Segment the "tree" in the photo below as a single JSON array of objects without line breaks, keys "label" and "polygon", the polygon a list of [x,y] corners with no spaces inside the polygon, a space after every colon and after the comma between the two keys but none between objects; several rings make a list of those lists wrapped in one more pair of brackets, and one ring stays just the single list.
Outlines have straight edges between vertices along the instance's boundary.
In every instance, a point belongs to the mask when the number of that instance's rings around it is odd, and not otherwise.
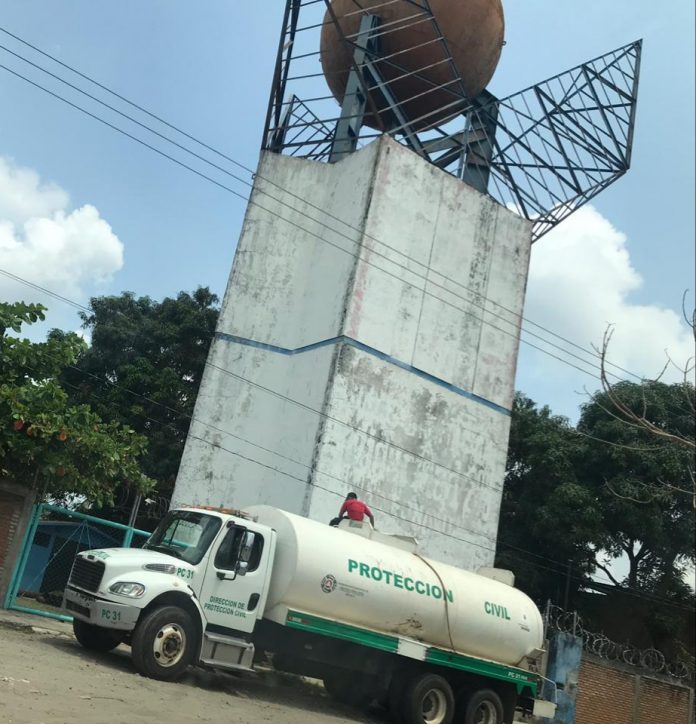
[{"label": "tree", "polygon": [[[693,358],[688,359],[682,367],[676,363],[667,354],[667,361],[662,371],[655,380],[647,380],[642,383],[642,405],[637,405],[635,399],[625,400],[620,390],[610,382],[607,370],[607,354],[614,329],[610,327],[605,331],[602,347],[599,352],[600,358],[601,383],[605,396],[604,404],[608,404],[605,411],[626,425],[641,431],[660,442],[668,443],[689,453],[689,458],[686,462],[686,476],[683,487],[670,489],[689,494],[692,498],[693,506],[696,510],[696,471],[694,467],[694,456],[696,452],[696,441],[692,424],[696,416],[696,390],[689,378],[696,368]],[[681,373],[682,381],[671,388],[673,398],[670,402],[675,415],[668,425],[664,416],[658,421],[653,420],[649,411],[650,405],[648,400],[651,391],[660,381],[669,367],[675,368]],[[686,316],[684,304],[685,296],[682,303],[684,318],[691,329],[696,342],[696,311],[692,312],[691,319]],[[662,485],[671,485],[659,479],[653,482]]]},{"label": "tree", "polygon": [[[92,298],[89,313],[82,313],[83,326],[91,338],[91,345],[82,351],[75,365],[64,372],[63,383],[75,401],[89,401],[103,417],[129,426],[148,437],[149,446],[143,462],[144,471],[157,482],[154,495],[167,501],[172,492],[195,401],[218,317],[217,298],[208,288],[199,288],[192,294],[184,292],[159,302],[125,292],[118,296]],[[121,495],[121,508],[113,512],[116,518],[126,518],[132,501]],[[144,511],[140,519],[144,526]]]},{"label": "tree", "polygon": [[580,439],[566,418],[552,414],[548,407],[538,408],[532,400],[518,392],[514,400],[507,465],[500,518],[496,565],[516,572],[517,585],[539,603],[552,600],[563,605],[569,583],[570,601],[574,599],[586,576],[595,569],[595,543],[602,538],[602,513],[592,492],[586,488],[576,472],[578,456],[582,454]]},{"label": "tree", "polygon": [[[606,537],[603,547],[610,558],[627,556],[630,566],[626,581],[617,580],[608,567],[602,563],[597,564],[617,585],[625,584],[631,587],[648,587],[658,573],[664,580],[680,576],[686,564],[694,561],[694,514],[689,479],[694,457],[690,447],[674,441],[694,439],[695,425],[693,414],[685,404],[683,382],[671,385],[654,381],[640,383],[620,382],[609,390],[596,393],[590,402],[583,406],[577,430],[586,436],[586,453],[579,461],[578,473],[601,507]],[[618,400],[624,413],[618,412],[614,402]]]},{"label": "tree", "polygon": [[[687,449],[674,445],[666,438],[657,438],[641,427],[629,425],[608,411],[612,407],[607,393],[599,392],[582,408],[580,420],[575,430],[565,418],[553,415],[547,407],[539,409],[533,401],[518,392],[513,409],[508,460],[499,527],[497,565],[512,568],[517,574],[520,586],[538,601],[550,598],[562,604],[570,570],[570,597],[600,569],[616,585],[649,591],[681,576],[687,563],[694,560],[694,515],[689,496],[681,492],[691,457]],[[669,429],[686,438],[694,435],[694,418],[684,411],[681,386],[653,382],[649,384],[620,383],[613,389],[630,409],[639,411],[659,429]],[[629,562],[629,572],[625,580],[616,577],[607,563],[625,555]]]},{"label": "tree", "polygon": [[84,351],[85,344],[76,334],[63,334],[42,344],[6,334],[8,329],[19,335],[23,326],[44,319],[45,308],[40,305],[0,303],[0,443],[0,475],[36,490],[38,496],[61,498],[70,495],[84,496],[98,504],[109,503],[117,486],[125,486],[140,491],[147,491],[152,483],[141,471],[140,460],[146,449],[146,440],[131,429],[113,422],[106,423],[87,405],[73,405],[56,379]]}]

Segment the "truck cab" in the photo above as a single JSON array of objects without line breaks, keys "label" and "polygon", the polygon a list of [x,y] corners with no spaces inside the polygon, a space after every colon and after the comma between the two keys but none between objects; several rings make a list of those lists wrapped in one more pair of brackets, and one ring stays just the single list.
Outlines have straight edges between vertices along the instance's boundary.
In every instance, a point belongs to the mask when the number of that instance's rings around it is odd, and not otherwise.
[{"label": "truck cab", "polygon": [[191,508],[170,511],[141,549],[110,549],[86,551],[76,557],[65,593],[64,608],[74,617],[74,631],[79,642],[86,648],[107,651],[124,641],[131,644],[135,666],[141,673],[161,679],[175,679],[198,657],[200,663],[228,669],[251,669],[254,651],[250,638],[257,622],[263,615],[276,542],[276,532],[236,510]]}]

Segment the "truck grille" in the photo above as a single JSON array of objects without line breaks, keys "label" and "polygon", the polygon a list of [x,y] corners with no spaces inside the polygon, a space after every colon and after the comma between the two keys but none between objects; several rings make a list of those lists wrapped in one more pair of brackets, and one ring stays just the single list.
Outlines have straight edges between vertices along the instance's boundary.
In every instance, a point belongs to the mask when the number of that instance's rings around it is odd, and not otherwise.
[{"label": "truck grille", "polygon": [[76,557],[73,566],[69,582],[72,585],[85,590],[97,592],[103,576],[105,565],[102,561],[91,561],[83,557]]}]

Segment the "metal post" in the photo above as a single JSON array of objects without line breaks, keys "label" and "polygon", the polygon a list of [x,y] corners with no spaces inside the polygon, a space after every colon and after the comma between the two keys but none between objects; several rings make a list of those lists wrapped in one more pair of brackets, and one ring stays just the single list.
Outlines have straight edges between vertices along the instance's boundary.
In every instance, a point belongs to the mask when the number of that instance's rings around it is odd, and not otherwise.
[{"label": "metal post", "polygon": [[642,678],[639,674],[634,677],[634,684],[632,718],[632,724],[640,724],[640,711],[642,682]]},{"label": "metal post", "polygon": [[288,128],[291,122],[295,106],[298,100],[296,95],[292,95],[285,108],[278,127],[273,130],[268,143],[269,150],[275,153],[282,153],[284,146]]},{"label": "metal post", "polygon": [[571,566],[572,562],[570,557],[567,562],[566,583],[565,587],[564,602],[563,608],[567,611],[569,603],[569,599],[571,576]]},{"label": "metal post", "polygon": [[495,138],[498,121],[498,99],[487,91],[483,91],[473,102],[473,108],[467,115],[466,141],[464,145],[465,152],[462,156],[462,165],[459,175],[463,182],[471,186],[482,193],[487,193],[493,156],[495,148]]},{"label": "metal post", "polygon": [[135,528],[134,528],[142,498],[142,494],[138,493],[132,507],[128,524],[128,528],[125,533],[123,543],[123,547],[131,547],[133,536]]},{"label": "metal post", "polygon": [[333,163],[356,150],[360,132],[363,123],[367,101],[366,84],[363,76],[365,63],[368,59],[368,53],[375,51],[374,33],[380,22],[379,16],[369,14],[362,17],[358,36],[355,40],[355,47],[352,67],[346,85],[340,118],[337,124],[329,162]]}]

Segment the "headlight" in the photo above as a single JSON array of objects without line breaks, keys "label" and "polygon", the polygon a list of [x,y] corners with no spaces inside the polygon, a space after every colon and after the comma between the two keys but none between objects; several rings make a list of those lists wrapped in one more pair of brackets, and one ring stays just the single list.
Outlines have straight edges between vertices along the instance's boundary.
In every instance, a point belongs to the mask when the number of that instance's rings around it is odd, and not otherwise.
[{"label": "headlight", "polygon": [[150,571],[157,572],[174,575],[176,572],[176,566],[171,564],[165,563],[152,563],[143,565],[143,569]]},{"label": "headlight", "polygon": [[132,598],[139,598],[144,594],[146,589],[144,585],[136,582],[118,582],[109,587],[109,589],[112,593]]}]

